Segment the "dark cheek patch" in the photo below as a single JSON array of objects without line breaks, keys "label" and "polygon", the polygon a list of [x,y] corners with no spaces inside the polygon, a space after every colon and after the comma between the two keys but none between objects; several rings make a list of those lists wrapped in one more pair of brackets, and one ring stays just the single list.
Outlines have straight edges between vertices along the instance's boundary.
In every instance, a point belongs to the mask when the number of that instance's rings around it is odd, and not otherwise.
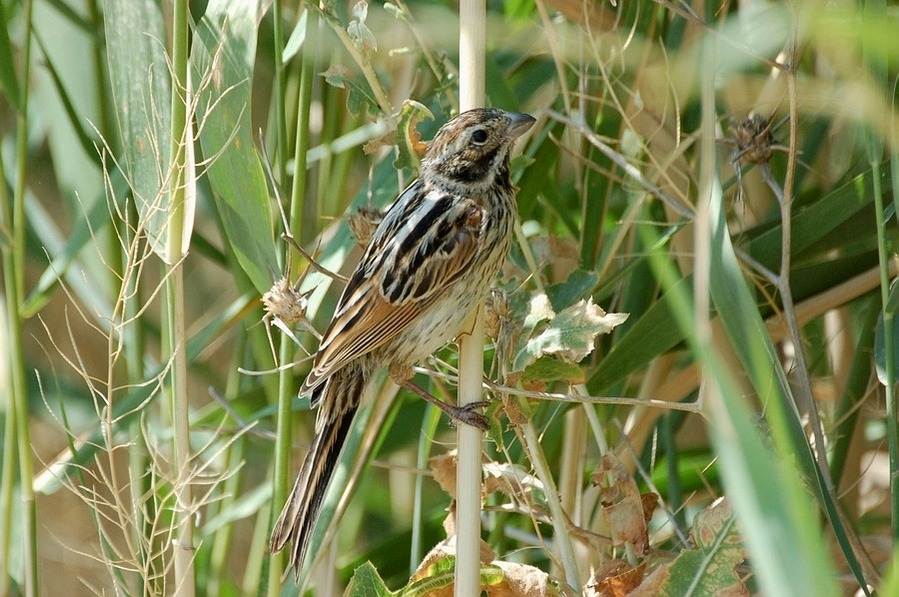
[{"label": "dark cheek patch", "polygon": [[471,151],[464,152],[458,157],[454,168],[451,169],[451,177],[455,180],[461,183],[472,183],[480,181],[486,178],[486,176],[492,165],[495,157],[500,148],[497,146],[483,153]]}]

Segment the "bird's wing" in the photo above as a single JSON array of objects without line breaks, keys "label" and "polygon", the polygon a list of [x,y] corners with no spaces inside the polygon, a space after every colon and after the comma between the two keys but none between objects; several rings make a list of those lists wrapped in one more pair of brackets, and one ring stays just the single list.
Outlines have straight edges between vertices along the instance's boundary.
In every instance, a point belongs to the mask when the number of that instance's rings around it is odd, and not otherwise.
[{"label": "bird's wing", "polygon": [[352,360],[370,352],[388,341],[422,315],[435,300],[444,294],[457,277],[471,265],[478,248],[484,210],[473,201],[438,191],[426,191],[422,183],[417,181],[403,192],[385,216],[342,294],[333,319],[323,337],[311,371],[299,393],[304,394],[314,389]]}]

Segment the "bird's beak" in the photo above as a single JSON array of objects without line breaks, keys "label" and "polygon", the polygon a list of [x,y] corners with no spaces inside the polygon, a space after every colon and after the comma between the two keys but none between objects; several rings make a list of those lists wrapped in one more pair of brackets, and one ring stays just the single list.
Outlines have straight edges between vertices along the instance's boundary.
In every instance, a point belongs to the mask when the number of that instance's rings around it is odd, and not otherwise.
[{"label": "bird's beak", "polygon": [[510,138],[515,139],[522,135],[525,132],[536,122],[535,118],[527,114],[521,113],[507,113],[506,115],[509,121],[507,130],[507,134]]}]

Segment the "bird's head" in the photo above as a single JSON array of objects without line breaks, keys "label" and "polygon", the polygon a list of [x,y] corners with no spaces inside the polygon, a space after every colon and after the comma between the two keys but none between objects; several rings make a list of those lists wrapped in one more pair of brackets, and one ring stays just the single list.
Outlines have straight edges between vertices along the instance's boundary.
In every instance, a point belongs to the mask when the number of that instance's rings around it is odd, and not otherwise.
[{"label": "bird's head", "polygon": [[456,192],[460,189],[475,192],[490,187],[496,182],[509,185],[509,153],[515,140],[534,124],[535,119],[528,114],[508,112],[493,108],[479,108],[464,112],[449,121],[437,132],[422,161],[422,178],[426,181]]}]

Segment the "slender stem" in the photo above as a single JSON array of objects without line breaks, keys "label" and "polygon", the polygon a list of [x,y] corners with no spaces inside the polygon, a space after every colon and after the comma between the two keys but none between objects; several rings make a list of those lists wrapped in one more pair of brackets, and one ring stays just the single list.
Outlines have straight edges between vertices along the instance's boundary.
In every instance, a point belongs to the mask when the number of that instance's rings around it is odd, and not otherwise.
[{"label": "slender stem", "polygon": [[305,200],[305,192],[307,181],[307,155],[310,144],[310,110],[313,84],[316,64],[315,55],[318,36],[319,24],[315,11],[310,10],[307,15],[305,41],[305,47],[300,75],[299,104],[296,124],[294,153],[295,169],[291,191],[289,218],[290,232],[295,235],[298,243],[302,243],[302,229]]},{"label": "slender stem", "polygon": [[[410,574],[414,572],[418,567],[424,554],[425,528],[424,497],[423,495],[425,476],[418,473],[415,477],[415,482],[410,549]],[[416,458],[416,470],[426,470],[434,442],[429,440],[436,435],[442,412],[438,409],[430,406],[425,411],[422,424],[422,438],[419,442]]]},{"label": "slender stem", "polygon": [[874,190],[875,213],[877,228],[879,263],[880,269],[884,351],[886,417],[887,439],[889,452],[890,476],[892,532],[894,540],[899,538],[899,499],[896,494],[899,490],[899,446],[897,441],[896,400],[895,356],[894,349],[896,340],[894,332],[894,314],[886,308],[889,298],[891,280],[889,272],[889,259],[885,226],[883,197],[880,178],[880,163],[873,160],[871,164],[874,177]]},{"label": "slender stem", "polygon": [[188,82],[188,29],[189,7],[187,0],[175,0],[173,8],[172,59],[173,74],[171,104],[171,152],[173,169],[167,242],[167,255],[172,274],[166,280],[168,351],[171,362],[171,414],[174,428],[173,435],[174,461],[176,476],[174,481],[175,501],[175,523],[177,527],[177,539],[174,545],[175,596],[192,597],[195,591],[194,555],[191,486],[190,423],[187,384],[186,331],[184,296],[183,256],[186,252],[185,239],[188,160],[187,144],[194,141],[186,135],[188,112],[187,106]]},{"label": "slender stem", "polygon": [[[888,443],[890,458],[890,487],[892,522],[892,532],[895,546],[899,540],[899,419],[899,400],[894,379],[892,384],[888,385],[886,396],[887,415],[886,420]],[[895,198],[899,195],[899,151],[895,148],[899,147],[899,136],[894,135],[891,140],[890,163],[892,174],[892,195],[896,204]],[[890,279],[890,267],[885,255],[880,254],[882,292],[889,289]],[[890,337],[891,343],[886,342],[888,337],[885,333],[885,349],[889,359],[893,359],[895,338]],[[892,575],[895,579],[898,573],[899,559],[893,558]],[[886,240],[879,236],[878,241],[879,252],[886,250]],[[876,213],[880,217],[884,215],[883,205],[876,204]],[[885,233],[884,224],[878,223],[878,236]],[[884,330],[893,329],[884,316]],[[896,121],[892,120],[890,130],[896,132]],[[882,200],[880,193],[875,191],[875,201]],[[894,91],[899,83],[898,79],[894,84]],[[888,371],[893,374],[893,368],[889,367]],[[895,113],[895,104],[891,114]]]},{"label": "slender stem", "polygon": [[553,528],[555,544],[567,584],[572,588],[578,587],[582,585],[571,539],[571,535],[568,524],[569,518],[563,507],[558,489],[553,476],[552,470],[546,458],[540,442],[540,438],[530,416],[530,408],[525,399],[518,397],[518,403],[526,422],[519,427],[519,434],[529,459],[534,469],[535,476],[542,482]]},{"label": "slender stem", "polygon": [[486,5],[484,0],[461,0],[460,5],[460,35],[459,58],[460,86],[460,110],[464,111],[484,105],[485,91]]},{"label": "slender stem", "polygon": [[[12,503],[14,487],[14,457],[18,457],[18,469],[22,508],[24,571],[23,581],[25,595],[38,595],[36,513],[33,486],[32,452],[23,341],[23,323],[21,311],[24,296],[25,214],[24,206],[26,189],[28,142],[28,96],[29,88],[33,1],[25,1],[23,13],[25,26],[23,46],[19,106],[16,125],[16,176],[11,205],[4,178],[0,178],[3,189],[0,193],[2,228],[13,236],[3,243],[3,270],[7,327],[7,348],[10,360],[9,405],[6,430],[14,436],[4,441],[4,448],[11,453],[4,455],[3,492],[2,503],[8,507]],[[0,556],[3,582],[7,582],[11,521],[8,509],[4,509],[1,541],[4,548]],[[6,172],[0,162],[0,173]]]},{"label": "slender stem", "polygon": [[[292,401],[296,391],[289,371],[283,371],[279,374],[277,431],[275,447],[274,478],[272,501],[272,517],[276,516],[279,508],[283,506],[290,489],[290,459],[292,440]],[[285,565],[285,551],[271,554],[268,570],[267,595],[274,597],[281,594],[281,579]],[[279,363],[289,362],[293,357],[293,345],[287,334],[281,334],[279,349]]]},{"label": "slender stem", "polygon": [[273,2],[272,7],[273,35],[273,52],[275,73],[274,80],[275,87],[273,100],[275,104],[276,140],[277,148],[276,157],[279,179],[282,184],[286,181],[287,171],[287,140],[285,98],[286,94],[285,73],[283,58],[284,44],[283,40],[281,6],[281,2]]},{"label": "slender stem", "polygon": [[[480,568],[481,458],[483,435],[479,429],[468,425],[459,425],[457,433],[458,461],[457,465],[456,546],[455,590],[456,597],[480,594]],[[483,105],[485,92],[486,5],[484,0],[462,0],[460,4],[459,68],[460,76],[460,107],[463,111]],[[460,342],[460,358],[458,402],[462,405],[480,400],[483,374],[484,321],[482,309],[479,305],[471,333],[462,335]]]},{"label": "slender stem", "polygon": [[[480,568],[481,494],[482,466],[481,461],[483,434],[481,430],[471,425],[459,424],[457,429],[456,528],[457,532],[456,543],[455,593],[457,597],[480,594],[479,572]],[[471,333],[462,336],[460,340],[460,359],[458,395],[458,403],[462,405],[481,400],[481,380],[483,373],[484,320],[482,310],[479,306]]]},{"label": "slender stem", "polygon": [[813,398],[801,332],[798,324],[790,285],[792,225],[792,204],[794,197],[794,187],[795,173],[798,163],[797,142],[799,118],[795,85],[795,70],[796,50],[795,45],[791,42],[786,71],[790,116],[788,161],[783,190],[783,196],[780,203],[782,229],[780,274],[778,278],[778,289],[781,294],[784,315],[791,337],[796,361],[795,376],[798,383],[796,394],[797,401],[808,414],[813,436],[815,440],[815,454],[828,492],[832,492],[833,487],[828,464],[822,424]]},{"label": "slender stem", "polygon": [[[2,463],[0,467],[0,583],[0,593],[5,594],[11,593],[9,582],[11,578],[8,567],[9,562],[12,522],[12,505],[14,497],[16,469],[15,465],[17,454],[16,445],[17,441],[15,429],[16,420],[11,407],[5,416]],[[8,267],[9,262],[4,251],[3,266],[4,278],[11,277],[12,269]],[[10,377],[7,393],[11,398],[14,394],[12,380]],[[12,311],[7,307],[6,318],[12,317]],[[11,334],[7,339],[12,340]],[[5,194],[5,183],[3,192]]]},{"label": "slender stem", "polygon": [[359,67],[369,86],[381,111],[386,115],[390,115],[393,111],[392,105],[371,64],[371,61],[358,49],[353,41],[348,34],[344,25],[338,21],[332,19],[328,19],[328,23],[354,61]]},{"label": "slender stem", "polygon": [[[890,504],[892,535],[895,543],[899,538],[899,430],[897,394],[895,370],[896,365],[894,349],[896,340],[894,329],[894,314],[886,308],[890,294],[889,245],[885,228],[885,217],[881,179],[881,163],[883,159],[884,145],[879,132],[873,127],[867,130],[867,155],[873,174],[875,210],[877,227],[883,326],[884,356],[886,379],[882,380],[885,388],[887,442],[889,454]],[[865,38],[863,45],[863,59],[878,89],[888,89],[887,65],[878,55],[873,42]],[[864,3],[863,18],[866,24],[879,22],[886,17],[886,2],[882,0],[869,0]],[[895,136],[893,136],[891,146],[892,169],[896,172]],[[883,123],[883,130],[895,131],[895,118]],[[895,114],[895,85],[893,91],[893,105],[890,114]],[[898,184],[895,175],[892,181],[894,188]]]},{"label": "slender stem", "polygon": [[[301,235],[307,177],[307,157],[310,136],[309,125],[312,86],[315,67],[315,41],[318,24],[314,11],[309,11],[306,20],[305,48],[300,75],[299,104],[296,124],[294,153],[295,167],[290,197],[289,222],[290,232]],[[272,501],[273,516],[284,503],[291,488],[292,405],[296,391],[291,370],[285,370],[279,373],[277,435],[275,448],[274,481]],[[269,563],[267,594],[273,597],[280,594],[280,580],[284,567],[285,552],[274,553]],[[279,347],[279,363],[288,363],[294,358],[294,347],[290,338],[282,334]],[[286,167],[286,153],[279,153],[277,160]],[[277,44],[274,52],[280,54],[284,49]],[[278,136],[287,139],[286,131]],[[276,21],[276,28],[280,27],[280,21]]]},{"label": "slender stem", "polygon": [[190,430],[188,397],[186,376],[187,372],[185,345],[186,332],[184,302],[184,280],[182,263],[174,266],[166,286],[167,295],[169,335],[169,349],[172,360],[172,377],[171,396],[174,433],[174,462],[177,469],[175,483],[177,538],[174,548],[176,595],[183,597],[193,596],[195,587],[194,570],[194,554],[191,493],[191,460],[189,436]]}]

